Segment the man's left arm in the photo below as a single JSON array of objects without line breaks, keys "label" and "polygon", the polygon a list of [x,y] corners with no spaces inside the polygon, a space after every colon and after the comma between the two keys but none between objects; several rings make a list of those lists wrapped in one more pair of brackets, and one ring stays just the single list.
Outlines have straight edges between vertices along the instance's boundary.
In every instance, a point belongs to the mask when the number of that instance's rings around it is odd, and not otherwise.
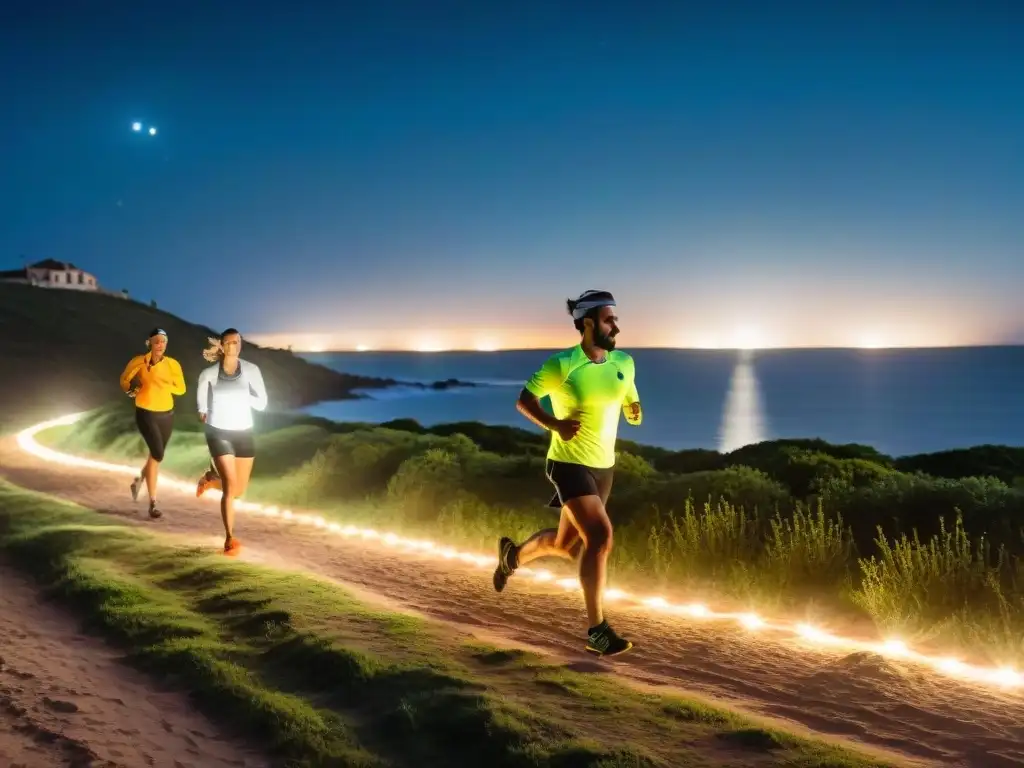
[{"label": "man's left arm", "polygon": [[630,385],[623,401],[622,410],[625,417],[628,423],[633,426],[639,426],[642,422],[642,409],[638,392],[635,380],[635,371],[630,377]]}]

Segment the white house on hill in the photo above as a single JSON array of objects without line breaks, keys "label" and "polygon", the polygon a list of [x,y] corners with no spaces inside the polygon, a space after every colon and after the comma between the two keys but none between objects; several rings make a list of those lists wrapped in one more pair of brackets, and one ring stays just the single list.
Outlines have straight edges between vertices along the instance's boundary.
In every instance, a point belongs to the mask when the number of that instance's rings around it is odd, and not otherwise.
[{"label": "white house on hill", "polygon": [[52,259],[46,259],[17,270],[0,271],[0,282],[12,282],[23,283],[43,287],[90,291],[99,291],[100,287],[94,275],[83,270],[68,262],[62,262]]}]

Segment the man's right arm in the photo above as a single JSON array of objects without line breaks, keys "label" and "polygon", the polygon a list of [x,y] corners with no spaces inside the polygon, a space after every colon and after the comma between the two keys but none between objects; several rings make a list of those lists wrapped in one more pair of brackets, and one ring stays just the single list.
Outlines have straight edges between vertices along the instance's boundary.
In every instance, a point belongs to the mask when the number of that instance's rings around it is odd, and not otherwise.
[{"label": "man's right arm", "polygon": [[528,389],[524,387],[521,391],[518,399],[516,405],[518,411],[535,424],[545,430],[554,430],[558,421],[542,407],[539,398]]},{"label": "man's right arm", "polygon": [[551,355],[525,384],[519,395],[516,405],[518,411],[532,422],[543,429],[551,431],[558,431],[558,427],[561,421],[550,414],[541,406],[540,399],[550,394],[556,390],[564,383],[565,377],[562,364],[562,358],[558,355]]}]

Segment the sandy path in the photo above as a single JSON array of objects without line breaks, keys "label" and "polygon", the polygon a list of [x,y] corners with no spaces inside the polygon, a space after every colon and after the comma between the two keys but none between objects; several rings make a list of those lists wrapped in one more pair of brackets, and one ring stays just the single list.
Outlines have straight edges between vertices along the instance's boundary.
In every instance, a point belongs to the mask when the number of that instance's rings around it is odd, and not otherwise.
[{"label": "sandy path", "polygon": [[73,619],[40,599],[37,588],[16,571],[0,564],[0,706],[0,765],[23,768],[145,766],[176,768],[215,768],[223,766],[265,766],[269,763],[219,735],[217,727],[195,712],[183,694],[155,691],[150,679],[121,663],[116,652],[98,640],[81,635]]},{"label": "sandy path", "polygon": [[[515,582],[500,596],[492,590],[489,572],[455,561],[434,560],[413,554],[400,554],[381,545],[316,534],[315,530],[240,513],[236,531],[246,546],[246,557],[284,565],[299,564],[411,609],[486,636],[505,638],[549,651],[583,670],[605,668],[640,682],[683,689],[824,734],[831,735],[924,764],[948,766],[1024,766],[1024,695],[982,689],[932,675],[922,669],[860,654],[845,654],[832,650],[808,650],[797,642],[764,638],[718,624],[705,625],[618,608],[612,615],[637,644],[637,651],[618,661],[594,662],[582,652],[583,612],[580,597],[535,583]],[[154,523],[145,518],[145,502],[132,503],[124,475],[67,467],[57,469],[21,452],[12,437],[0,441],[0,472],[14,483],[68,498],[130,522],[170,533],[208,536],[211,547],[223,544],[216,502],[169,490],[161,493],[165,518]]]}]

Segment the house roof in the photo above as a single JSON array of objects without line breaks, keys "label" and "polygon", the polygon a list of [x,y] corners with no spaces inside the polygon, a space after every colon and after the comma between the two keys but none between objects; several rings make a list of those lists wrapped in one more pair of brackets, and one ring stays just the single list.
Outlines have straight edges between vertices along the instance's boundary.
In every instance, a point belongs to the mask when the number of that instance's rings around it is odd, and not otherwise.
[{"label": "house roof", "polygon": [[26,277],[29,269],[60,271],[75,270],[84,271],[72,263],[59,261],[54,259],[44,259],[25,267],[13,270],[0,270],[0,278],[22,278]]},{"label": "house roof", "polygon": [[45,259],[30,265],[32,267],[30,268],[52,270],[65,270],[80,269],[70,262],[63,262],[52,259]]}]

